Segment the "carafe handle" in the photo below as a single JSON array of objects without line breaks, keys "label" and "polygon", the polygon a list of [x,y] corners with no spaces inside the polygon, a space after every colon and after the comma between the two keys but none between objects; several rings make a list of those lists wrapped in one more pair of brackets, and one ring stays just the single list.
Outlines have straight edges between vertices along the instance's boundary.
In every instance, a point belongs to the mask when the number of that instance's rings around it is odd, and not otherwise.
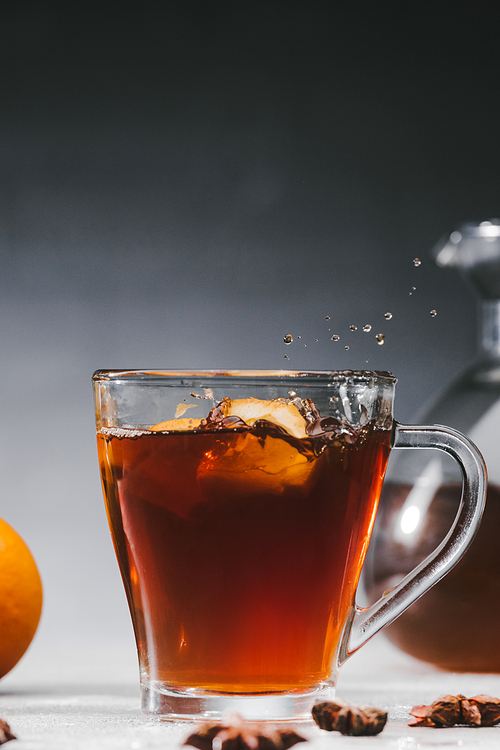
[{"label": "carafe handle", "polygon": [[450,571],[462,557],[471,543],[479,526],[485,503],[486,487],[486,468],[481,454],[471,441],[456,430],[442,426],[412,426],[395,424],[393,448],[406,448],[439,449],[451,455],[460,465],[463,479],[461,503],[453,525],[445,538],[436,549],[398,584],[384,593],[378,601],[366,608],[353,607],[352,614],[344,633],[339,656],[340,665],[384,627],[389,624]]}]

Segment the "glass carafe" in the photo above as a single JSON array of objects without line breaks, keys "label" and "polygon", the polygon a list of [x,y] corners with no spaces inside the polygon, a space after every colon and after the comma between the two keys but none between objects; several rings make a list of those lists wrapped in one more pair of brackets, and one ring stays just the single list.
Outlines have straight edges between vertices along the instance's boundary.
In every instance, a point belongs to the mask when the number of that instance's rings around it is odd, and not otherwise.
[{"label": "glass carafe", "polygon": [[[477,536],[463,559],[448,576],[427,593],[386,630],[387,637],[407,653],[443,668],[458,671],[500,673],[500,220],[463,225],[434,250],[436,263],[442,267],[453,267],[466,277],[478,296],[480,304],[480,351],[478,359],[451,384],[442,398],[418,421],[422,424],[449,424],[469,436],[481,451],[487,464],[489,484],[485,514]],[[435,452],[409,451],[400,455],[389,469],[382,493],[377,520],[365,568],[365,585],[369,600],[375,600],[386,590],[393,586],[445,536],[451,520],[456,515],[460,498],[460,480],[447,456]]]}]

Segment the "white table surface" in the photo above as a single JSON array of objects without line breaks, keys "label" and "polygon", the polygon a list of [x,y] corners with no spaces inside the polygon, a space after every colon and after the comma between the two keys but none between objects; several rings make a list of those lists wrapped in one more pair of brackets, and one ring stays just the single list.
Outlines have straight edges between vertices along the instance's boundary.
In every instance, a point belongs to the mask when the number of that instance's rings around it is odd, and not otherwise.
[{"label": "white table surface", "polygon": [[[16,668],[0,682],[0,716],[9,722],[18,739],[5,746],[13,750],[145,750],[149,748],[178,749],[189,732],[190,725],[158,721],[145,716],[140,710],[135,655],[131,649],[119,645],[108,649],[71,647],[44,649],[32,648]],[[310,750],[325,750],[332,748],[417,750],[424,748],[500,748],[500,728],[454,728],[440,729],[408,727],[408,711],[412,705],[429,702],[446,693],[462,693],[468,696],[484,693],[500,696],[500,675],[462,675],[443,672],[411,659],[395,649],[382,636],[378,636],[345,665],[339,680],[337,695],[354,703],[375,705],[389,711],[389,720],[382,734],[376,737],[344,737],[337,733],[327,733],[314,726],[300,725],[299,731],[308,738]]]}]

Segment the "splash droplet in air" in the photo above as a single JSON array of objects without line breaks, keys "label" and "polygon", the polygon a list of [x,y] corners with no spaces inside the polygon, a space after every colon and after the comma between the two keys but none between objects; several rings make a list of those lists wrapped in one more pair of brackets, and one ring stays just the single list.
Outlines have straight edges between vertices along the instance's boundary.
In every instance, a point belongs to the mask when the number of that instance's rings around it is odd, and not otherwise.
[{"label": "splash droplet in air", "polygon": [[373,327],[369,324],[365,324],[367,325],[363,326],[363,331],[366,332],[370,332],[372,328]]},{"label": "splash droplet in air", "polygon": [[393,316],[392,313],[388,312],[384,314],[384,316],[386,320],[391,320]]},{"label": "splash droplet in air", "polygon": [[325,320],[330,320],[330,316],[328,314],[326,317],[325,315]]},{"label": "splash droplet in air", "polygon": [[290,334],[286,334],[284,337],[284,343],[288,345],[292,343],[293,341],[293,336]]},{"label": "splash droplet in air", "polygon": [[430,315],[433,317],[436,317],[437,315],[437,311],[434,309],[430,311]]},{"label": "splash droplet in air", "polygon": [[296,396],[296,392],[292,390],[291,390],[287,392],[290,397],[294,397]]},{"label": "splash droplet in air", "polygon": [[332,341],[336,341],[340,340],[340,335],[336,334],[333,334],[331,338]]},{"label": "splash droplet in air", "polygon": [[345,345],[345,350],[349,350],[350,346],[349,348],[349,345]]},{"label": "splash droplet in air", "polygon": [[383,345],[385,341],[385,335],[381,333],[380,333],[375,336],[378,345]]},{"label": "splash droplet in air", "polygon": [[289,359],[289,355],[285,354],[284,357],[285,359]]},{"label": "splash droplet in air", "polygon": [[351,331],[355,331],[357,330],[357,326],[355,325],[350,325],[350,329]]},{"label": "splash droplet in air", "polygon": [[413,261],[413,265],[416,267],[417,267],[421,265],[421,260],[419,258],[415,258]]}]

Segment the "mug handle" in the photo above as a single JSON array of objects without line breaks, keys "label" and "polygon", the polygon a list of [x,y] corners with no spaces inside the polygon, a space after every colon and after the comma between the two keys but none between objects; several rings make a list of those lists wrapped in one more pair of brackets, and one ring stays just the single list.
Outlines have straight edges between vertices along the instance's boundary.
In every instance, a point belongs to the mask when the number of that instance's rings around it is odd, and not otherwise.
[{"label": "mug handle", "polygon": [[461,503],[453,525],[445,538],[437,548],[398,584],[384,593],[381,598],[372,605],[364,608],[354,606],[343,636],[339,654],[340,665],[384,627],[389,624],[450,571],[460,560],[471,543],[479,526],[485,505],[486,487],[486,469],[483,458],[474,444],[458,431],[440,425],[426,426],[401,425],[394,423],[393,448],[429,448],[441,450],[452,456],[460,466],[463,478]]}]

